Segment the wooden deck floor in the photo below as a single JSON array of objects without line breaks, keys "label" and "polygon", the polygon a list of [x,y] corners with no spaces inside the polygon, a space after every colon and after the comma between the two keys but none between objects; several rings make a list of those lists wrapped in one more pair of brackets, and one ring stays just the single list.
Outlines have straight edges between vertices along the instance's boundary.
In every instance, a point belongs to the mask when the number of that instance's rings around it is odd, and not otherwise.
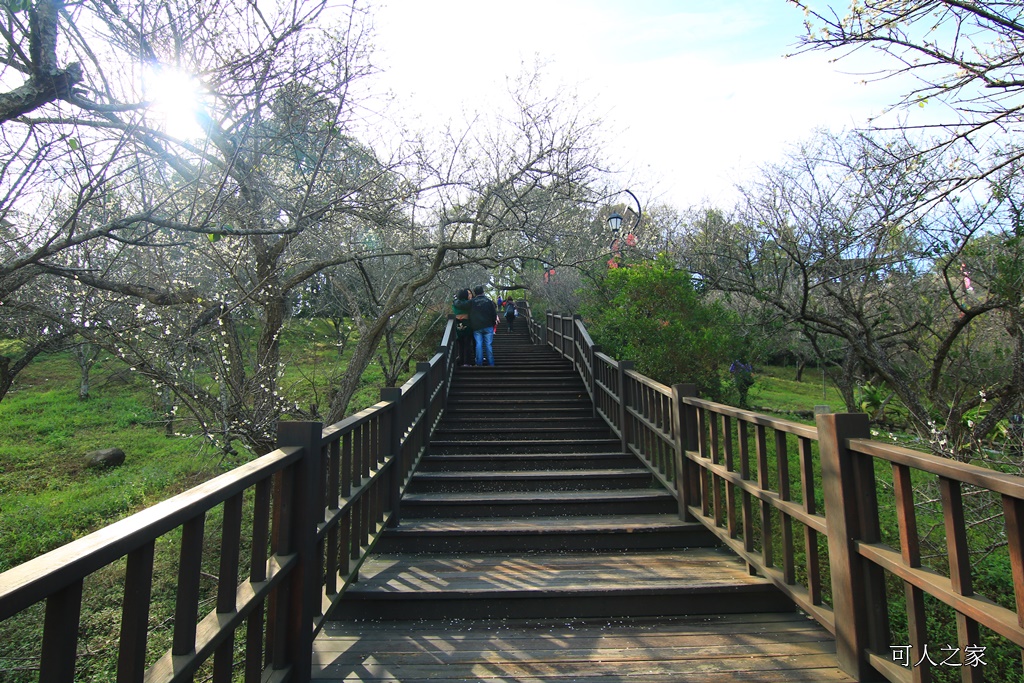
[{"label": "wooden deck floor", "polygon": [[733,681],[772,683],[848,682],[853,680],[836,668],[834,639],[813,620],[795,612],[697,617],[566,620],[517,620],[386,622],[331,622],[315,643],[313,678],[318,681],[441,682],[462,681],[592,683],[631,681],[638,683],[718,682]]}]

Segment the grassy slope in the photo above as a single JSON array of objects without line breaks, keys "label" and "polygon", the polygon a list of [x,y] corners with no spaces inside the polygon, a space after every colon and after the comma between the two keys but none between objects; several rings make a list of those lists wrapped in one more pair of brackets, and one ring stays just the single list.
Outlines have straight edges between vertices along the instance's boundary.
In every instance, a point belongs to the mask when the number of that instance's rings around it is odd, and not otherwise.
[{"label": "grassy slope", "polygon": [[[0,404],[0,549],[0,572],[191,487],[249,459],[248,453],[225,461],[197,437],[166,437],[158,416],[158,403],[149,384],[134,379],[117,360],[106,358],[93,370],[91,399],[78,400],[78,368],[69,353],[40,358],[20,375],[15,388]],[[114,680],[124,569],[122,561],[91,575],[85,585],[76,680],[102,682]],[[293,329],[281,339],[285,371],[280,383],[284,397],[304,407],[315,401],[324,406],[328,377],[344,369],[328,325],[319,321],[293,321]],[[0,681],[14,683],[36,681],[44,605],[38,604],[0,624]],[[156,546],[147,658],[150,664],[171,645],[179,529],[160,539]],[[349,411],[354,412],[378,402],[383,373],[374,365],[367,369]],[[100,472],[86,467],[82,456],[90,450],[115,446],[127,452],[124,466]],[[205,561],[216,555],[220,509],[208,515]],[[210,594],[216,584],[205,582],[201,614],[212,608]],[[215,573],[215,564],[203,569]],[[196,680],[208,677],[204,670]]]},{"label": "grassy slope", "polygon": [[[166,437],[158,420],[157,402],[148,384],[133,380],[116,359],[104,359],[94,371],[90,400],[78,400],[78,369],[71,355],[60,354],[39,359],[20,375],[15,388],[0,404],[0,549],[0,572],[193,486],[241,463],[248,455],[223,461],[197,437]],[[290,399],[305,407],[317,399],[306,380],[316,378],[322,396],[327,375],[337,371],[341,362],[329,339],[325,323],[301,323],[301,331],[283,344],[286,369],[282,382]],[[86,467],[82,456],[91,450],[118,446],[127,453],[124,466],[100,472]],[[380,369],[369,367],[349,412],[370,406],[379,399]]]},{"label": "grassy slope", "polygon": [[846,412],[846,407],[836,388],[829,385],[823,395],[821,377],[812,370],[804,372],[804,381],[798,382],[794,381],[795,372],[792,368],[767,367],[759,368],[755,375],[755,383],[748,394],[748,401],[755,411],[774,414],[790,419],[812,413],[816,405],[828,405],[833,412]]}]

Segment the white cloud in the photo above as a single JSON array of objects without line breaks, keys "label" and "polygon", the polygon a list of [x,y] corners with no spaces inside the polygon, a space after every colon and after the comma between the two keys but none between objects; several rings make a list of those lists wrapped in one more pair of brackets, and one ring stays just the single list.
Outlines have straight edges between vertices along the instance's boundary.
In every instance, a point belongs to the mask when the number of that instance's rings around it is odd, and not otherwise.
[{"label": "white cloud", "polygon": [[548,72],[559,83],[578,86],[584,98],[596,100],[597,112],[616,134],[610,154],[637,171],[634,177],[648,181],[647,192],[682,207],[706,199],[731,202],[733,181],[741,179],[754,165],[777,159],[786,145],[807,136],[815,127],[848,128],[861,124],[895,98],[893,86],[858,86],[858,76],[842,73],[821,53],[785,58],[801,32],[802,13],[776,0],[718,0],[715,4],[693,0],[622,3],[609,0],[521,0],[511,4],[464,0],[393,0],[377,11],[378,59],[386,70],[382,81],[427,123],[459,118],[464,111],[485,110],[504,94],[506,81],[537,56],[549,63]]}]

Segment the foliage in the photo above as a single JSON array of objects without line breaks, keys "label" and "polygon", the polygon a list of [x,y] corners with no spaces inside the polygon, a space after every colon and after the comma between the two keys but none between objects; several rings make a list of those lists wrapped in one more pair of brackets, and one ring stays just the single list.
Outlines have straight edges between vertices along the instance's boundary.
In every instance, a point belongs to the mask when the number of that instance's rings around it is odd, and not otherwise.
[{"label": "foliage", "polygon": [[[308,2],[260,7],[244,0],[209,3],[168,3],[153,13],[137,0],[77,4],[73,13],[48,0],[27,17],[13,17],[2,38],[13,57],[0,70],[11,84],[32,72],[52,77],[64,63],[84,87],[57,91],[30,78],[25,87],[46,96],[15,113],[0,92],[1,154],[12,161],[0,168],[0,325],[26,344],[16,353],[0,356],[0,398],[34,357],[68,346],[112,353],[161,392],[161,415],[215,440],[227,456],[239,446],[257,453],[272,449],[276,422],[285,413],[337,420],[347,413],[383,340],[388,381],[393,383],[414,354],[403,340],[416,317],[432,308],[445,272],[517,263],[570,239],[568,217],[584,212],[600,173],[594,123],[568,97],[547,95],[539,71],[527,72],[510,88],[508,102],[446,131],[371,138],[372,132],[405,128],[386,111],[365,106],[363,81],[371,74],[368,13],[357,3]],[[310,400],[288,401],[282,380],[289,368],[280,341],[292,314],[332,319],[337,349],[354,345],[340,371],[321,375]],[[165,82],[179,74],[193,86],[192,131],[174,131],[157,106],[151,72]],[[88,391],[89,354],[82,354],[82,391]]]},{"label": "foliage", "polygon": [[1020,77],[1024,30],[1019,3],[990,0],[955,2],[948,0],[851,0],[845,13],[834,5],[814,0],[788,0],[806,13],[806,21],[801,50],[835,50],[841,58],[859,50],[871,50],[882,58],[872,62],[872,80],[907,74],[914,76],[893,109],[925,108],[934,112],[928,127],[944,135],[930,145],[929,152],[953,145],[968,137],[985,158],[978,168],[962,165],[938,190],[941,195],[953,193],[1024,159],[1024,150],[1015,137],[1022,119],[1021,100],[1024,84]]},{"label": "foliage", "polygon": [[655,261],[607,271],[599,289],[590,293],[581,311],[596,342],[615,358],[634,360],[639,371],[665,384],[694,383],[702,396],[720,400],[724,393],[721,373],[734,360],[744,358],[743,342],[736,334],[737,317],[719,304],[709,301],[695,290],[690,274],[671,265],[666,257]]},{"label": "foliage", "polygon": [[[1024,314],[1021,304],[1017,235],[1023,186],[1014,168],[1001,171],[987,195],[962,194],[936,203],[927,211],[921,210],[921,199],[959,163],[953,158],[920,156],[919,148],[902,139],[855,134],[843,136],[821,133],[795,149],[784,162],[765,167],[760,179],[743,187],[744,199],[732,220],[703,220],[695,224],[685,259],[706,286],[734,306],[752,300],[771,310],[813,347],[818,363],[841,368],[833,376],[850,410],[858,410],[857,384],[893,393],[892,405],[906,411],[911,428],[923,437],[942,432],[933,442],[935,452],[957,458],[975,457],[971,447],[988,439],[1024,399]],[[969,428],[961,417],[979,404],[984,394],[995,405]]]}]

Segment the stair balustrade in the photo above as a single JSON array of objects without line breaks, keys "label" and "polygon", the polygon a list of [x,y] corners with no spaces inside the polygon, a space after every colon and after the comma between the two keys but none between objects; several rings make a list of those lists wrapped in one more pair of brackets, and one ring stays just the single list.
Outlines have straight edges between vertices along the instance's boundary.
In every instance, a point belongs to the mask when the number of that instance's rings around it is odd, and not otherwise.
[{"label": "stair balustrade", "polygon": [[[634,453],[678,500],[680,518],[700,521],[759,574],[769,578],[801,608],[836,636],[839,667],[858,680],[927,681],[927,668],[914,665],[923,656],[943,662],[955,648],[963,681],[983,681],[983,663],[985,646],[1001,639],[1024,654],[1024,478],[872,440],[866,414],[819,414],[814,427],[700,399],[693,385],[665,386],[637,372],[630,362],[613,359],[594,345],[580,317],[545,312],[544,322],[534,319],[529,306],[521,306],[534,343],[545,343],[573,363],[589,388],[597,410],[630,453]],[[1006,540],[1015,596],[979,595],[974,589],[977,560],[985,554],[970,549],[963,501],[988,497],[1004,515],[995,521]],[[946,570],[925,566],[915,507],[925,502],[912,484],[935,487],[947,539],[945,555],[930,563]],[[926,598],[933,599],[956,615],[957,641],[940,654],[927,632]],[[906,613],[906,623],[896,625],[907,636],[904,642],[891,642],[889,621],[894,613]],[[888,604],[886,581],[902,583],[905,605]],[[891,472],[891,487],[875,476],[879,469]],[[896,523],[883,526],[879,503]]]}]

